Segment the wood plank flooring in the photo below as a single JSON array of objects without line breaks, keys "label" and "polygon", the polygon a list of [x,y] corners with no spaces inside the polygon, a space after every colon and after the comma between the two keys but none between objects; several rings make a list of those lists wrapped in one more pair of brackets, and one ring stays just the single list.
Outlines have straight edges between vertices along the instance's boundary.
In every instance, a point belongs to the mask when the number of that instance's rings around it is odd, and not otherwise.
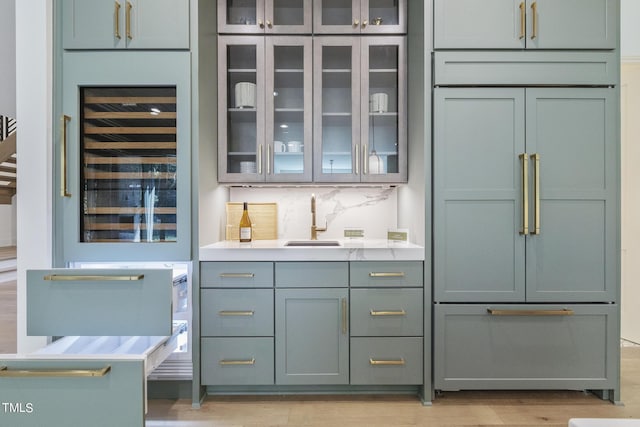
[{"label": "wood plank flooring", "polygon": [[499,426],[531,427],[535,426],[566,427],[570,418],[640,418],[640,347],[623,347],[621,361],[623,405],[617,406],[582,391],[527,391],[449,392],[443,393],[435,399],[432,406],[423,407],[415,396],[296,396],[208,397],[200,409],[192,409],[190,400],[150,400],[146,427],[265,427],[288,426],[318,427],[322,426],[341,427],[387,426],[400,427],[418,426],[441,427],[464,426],[468,427]]}]

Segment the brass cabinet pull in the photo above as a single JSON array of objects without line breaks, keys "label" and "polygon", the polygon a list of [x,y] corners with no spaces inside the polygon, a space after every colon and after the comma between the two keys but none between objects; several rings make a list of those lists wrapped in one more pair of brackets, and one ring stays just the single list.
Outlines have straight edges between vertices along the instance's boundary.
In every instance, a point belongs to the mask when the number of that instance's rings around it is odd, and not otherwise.
[{"label": "brass cabinet pull", "polygon": [[271,162],[275,160],[272,159],[271,149],[271,145],[267,145],[267,157],[266,161],[267,165],[267,172],[266,170],[267,175],[270,175],[271,173]]},{"label": "brass cabinet pull", "polygon": [[264,29],[264,23],[261,18],[260,20],[259,18],[258,23],[259,27],[262,29]]},{"label": "brass cabinet pull", "polygon": [[532,32],[531,39],[533,40],[537,38],[537,2],[533,2],[531,5],[532,15]]},{"label": "brass cabinet pull", "polygon": [[347,321],[348,316],[347,309],[347,299],[343,297],[341,302],[342,304],[342,333],[345,334],[347,333],[348,324]]},{"label": "brass cabinet pull", "polygon": [[366,20],[363,20],[362,24],[362,28],[366,28],[366,27],[368,24],[368,20],[364,19]]},{"label": "brass cabinet pull", "polygon": [[268,20],[266,21],[267,27],[271,29],[273,26],[272,22],[270,21],[272,20]]},{"label": "brass cabinet pull", "polygon": [[53,369],[49,370],[44,369],[28,370],[11,370],[4,366],[0,366],[0,377],[103,377],[109,373],[111,369],[111,366],[105,366],[104,368],[92,370],[80,369],[63,369],[57,370]]},{"label": "brass cabinet pull", "polygon": [[139,281],[144,278],[144,274],[134,275],[63,275],[54,274],[50,275],[43,276],[43,280],[48,281]]},{"label": "brass cabinet pull", "polygon": [[263,146],[261,143],[258,147],[258,174],[261,175],[262,173],[262,164],[263,158],[262,160],[263,154]]},{"label": "brass cabinet pull", "polygon": [[370,310],[370,315],[373,316],[404,316],[406,315],[406,311],[402,309],[400,310],[386,310],[388,311],[382,310],[372,310],[374,309]]},{"label": "brass cabinet pull", "polygon": [[255,365],[255,358],[251,358],[253,359],[241,360],[231,360],[223,359],[219,361],[220,366],[221,365]]},{"label": "brass cabinet pull", "polygon": [[356,27],[360,24],[360,23],[359,19],[355,18],[353,20],[353,26]]},{"label": "brass cabinet pull", "polygon": [[398,366],[405,365],[406,363],[404,359],[402,358],[395,360],[394,359],[388,360],[378,360],[371,358],[369,360],[370,365],[377,366]]},{"label": "brass cabinet pull", "polygon": [[127,0],[126,9],[126,37],[130,40],[132,40],[131,25],[131,11],[133,7],[131,3]]},{"label": "brass cabinet pull", "polygon": [[63,115],[61,119],[62,124],[61,149],[61,197],[71,197],[71,195],[68,191],[67,182],[67,124],[71,119],[71,117],[67,115]]},{"label": "brass cabinet pull", "polygon": [[250,273],[221,273],[219,276],[222,278],[254,278],[256,274]]},{"label": "brass cabinet pull", "polygon": [[363,175],[369,174],[368,173],[368,159],[367,152],[368,148],[367,144],[363,144],[362,149],[362,163]]},{"label": "brass cabinet pull", "polygon": [[359,144],[355,144],[354,148],[354,152],[355,170],[355,175],[359,175]]},{"label": "brass cabinet pull", "polygon": [[540,216],[540,156],[537,152],[530,157],[534,160],[534,228],[530,234],[539,235],[541,231]]},{"label": "brass cabinet pull", "polygon": [[404,277],[406,273],[402,272],[370,272],[369,275],[371,277]]},{"label": "brass cabinet pull", "polygon": [[115,7],[114,14],[114,36],[119,40],[121,39],[120,28],[120,12],[121,6],[120,4],[117,0],[115,3],[114,9]]},{"label": "brass cabinet pull", "polygon": [[521,2],[519,6],[520,10],[520,30],[519,39],[523,39],[525,37],[526,29],[526,12],[525,3]]},{"label": "brass cabinet pull", "polygon": [[528,186],[529,188],[528,179],[528,167],[529,157],[527,153],[518,155],[522,162],[522,228],[520,232],[521,235],[527,235],[529,232],[529,203]]},{"label": "brass cabinet pull", "polygon": [[242,311],[221,310],[218,313],[219,316],[245,316],[249,317],[254,316],[254,310]]},{"label": "brass cabinet pull", "polygon": [[574,314],[574,311],[570,309],[550,310],[529,310],[525,309],[521,310],[513,309],[506,309],[504,310],[487,308],[487,312],[491,315],[496,316],[569,316]]}]

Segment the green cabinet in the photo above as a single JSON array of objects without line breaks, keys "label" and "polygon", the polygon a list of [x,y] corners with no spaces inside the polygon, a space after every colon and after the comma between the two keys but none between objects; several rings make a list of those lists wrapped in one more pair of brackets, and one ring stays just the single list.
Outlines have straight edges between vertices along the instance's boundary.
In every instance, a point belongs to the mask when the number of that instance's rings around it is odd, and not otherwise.
[{"label": "green cabinet", "polygon": [[55,150],[55,192],[57,263],[62,266],[72,261],[102,261],[191,260],[191,113],[190,54],[186,52],[94,52],[65,51],[62,57],[63,70],[59,129]]},{"label": "green cabinet", "polygon": [[434,299],[439,302],[478,302],[482,301],[537,302],[567,301],[600,302],[615,301],[617,293],[615,259],[616,244],[617,162],[615,119],[617,96],[613,88],[435,88],[434,93],[434,236]]},{"label": "green cabinet", "polygon": [[62,0],[62,29],[64,49],[189,49],[189,0]]},{"label": "green cabinet", "polygon": [[614,49],[617,44],[617,17],[619,13],[619,2],[614,0],[488,0],[480,2],[472,0],[434,0],[434,49]]}]

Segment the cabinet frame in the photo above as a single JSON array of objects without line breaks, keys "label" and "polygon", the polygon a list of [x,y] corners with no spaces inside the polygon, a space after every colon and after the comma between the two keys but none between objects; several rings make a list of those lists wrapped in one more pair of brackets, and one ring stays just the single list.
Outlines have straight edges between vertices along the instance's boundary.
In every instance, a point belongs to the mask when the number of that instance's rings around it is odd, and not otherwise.
[{"label": "cabinet frame", "polygon": [[[312,31],[312,0],[300,0],[303,7],[303,25],[278,25],[274,23],[274,11],[275,9],[274,0],[255,0],[256,4],[256,24],[249,25],[231,24],[227,24],[227,9],[226,4],[227,0],[218,0],[218,33],[241,34],[310,34]],[[271,26],[269,22],[273,23]]]},{"label": "cabinet frame", "polygon": [[398,25],[370,25],[372,18],[367,16],[369,8],[369,0],[344,0],[346,2],[351,1],[352,5],[352,22],[348,25],[323,25],[322,20],[323,0],[314,0],[313,7],[313,31],[317,34],[400,34],[407,33],[407,0],[397,0],[398,6]]}]

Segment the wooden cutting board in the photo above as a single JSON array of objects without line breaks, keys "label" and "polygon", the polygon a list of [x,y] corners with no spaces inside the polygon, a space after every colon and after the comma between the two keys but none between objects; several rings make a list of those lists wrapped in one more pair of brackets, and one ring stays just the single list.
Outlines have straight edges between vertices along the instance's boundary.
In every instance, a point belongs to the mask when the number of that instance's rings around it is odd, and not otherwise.
[{"label": "wooden cutting board", "polygon": [[[275,240],[278,238],[277,223],[277,203],[248,203],[248,211],[252,224],[252,236],[253,240]],[[226,202],[226,215],[227,219],[226,236],[226,240],[239,240],[239,224],[243,210],[243,202]]]}]

